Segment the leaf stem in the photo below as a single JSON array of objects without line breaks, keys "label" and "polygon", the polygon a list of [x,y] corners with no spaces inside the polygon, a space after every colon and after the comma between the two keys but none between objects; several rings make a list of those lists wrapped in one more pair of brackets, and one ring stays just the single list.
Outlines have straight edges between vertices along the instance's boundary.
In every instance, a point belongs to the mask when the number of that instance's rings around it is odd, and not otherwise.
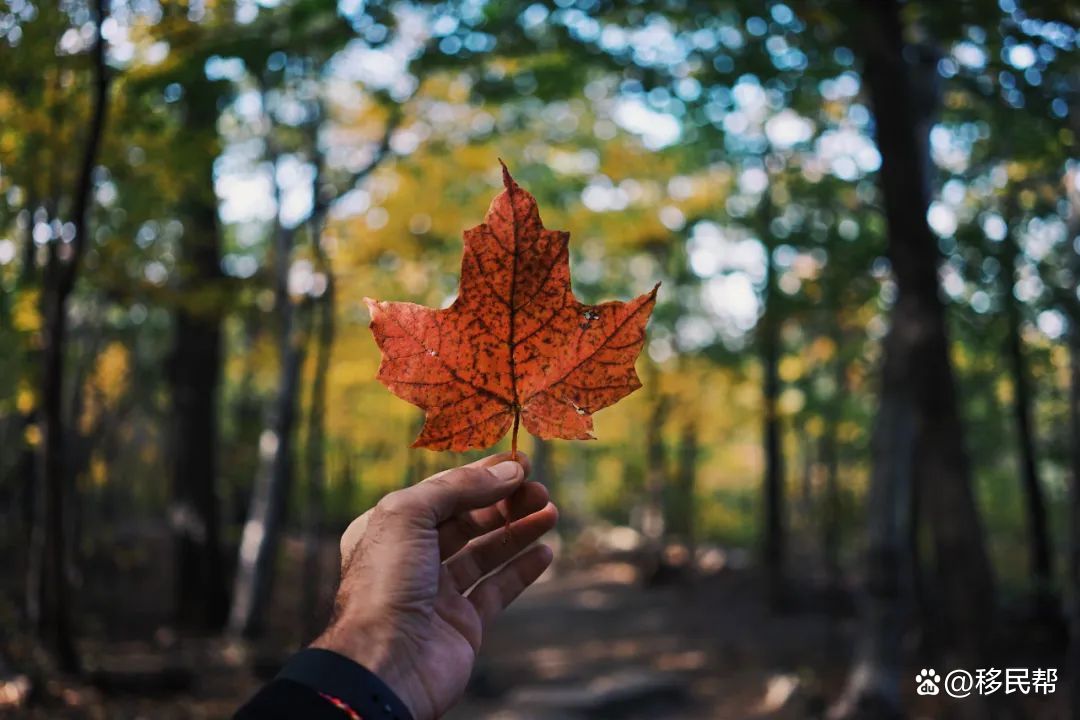
[{"label": "leaf stem", "polygon": [[[520,420],[520,408],[514,407],[514,420],[511,441],[511,461],[518,461],[517,447],[517,443]],[[507,512],[505,518],[503,542],[504,544],[508,543],[511,538],[511,512],[509,502],[507,502]]]},{"label": "leaf stem", "polygon": [[518,461],[517,448],[517,443],[520,419],[520,409],[515,408],[514,422],[513,424],[511,444],[511,460]]}]

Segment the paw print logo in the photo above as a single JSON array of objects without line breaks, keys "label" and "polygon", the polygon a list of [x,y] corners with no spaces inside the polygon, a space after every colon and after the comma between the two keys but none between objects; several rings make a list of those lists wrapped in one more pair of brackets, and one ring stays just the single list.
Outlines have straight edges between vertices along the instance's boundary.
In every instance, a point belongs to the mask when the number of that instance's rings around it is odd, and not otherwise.
[{"label": "paw print logo", "polygon": [[942,679],[940,675],[935,672],[931,667],[930,669],[921,669],[915,678],[917,686],[917,694],[922,696],[939,694],[939,685]]}]

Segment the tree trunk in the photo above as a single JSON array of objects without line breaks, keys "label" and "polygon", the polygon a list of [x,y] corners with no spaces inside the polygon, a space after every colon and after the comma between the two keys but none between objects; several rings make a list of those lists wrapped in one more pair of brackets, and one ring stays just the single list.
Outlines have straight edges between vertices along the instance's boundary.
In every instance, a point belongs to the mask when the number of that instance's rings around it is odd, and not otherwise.
[{"label": "tree trunk", "polygon": [[[1068,673],[1071,697],[1071,717],[1075,720],[1080,720],[1080,311],[1076,311],[1072,320],[1070,334],[1070,382],[1069,395],[1071,438],[1071,479],[1068,498],[1069,510],[1068,599],[1068,611],[1070,629]],[[1080,273],[1080,253],[1074,265]]]},{"label": "tree trunk", "polygon": [[[275,194],[277,213],[274,232],[274,280],[275,310],[279,324],[279,372],[278,387],[267,425],[259,440],[259,463],[248,516],[242,535],[228,627],[229,634],[251,638],[262,633],[265,612],[273,590],[277,552],[283,530],[293,474],[293,446],[300,380],[306,342],[298,307],[290,297],[288,283],[295,232],[280,225],[281,194],[275,180]],[[277,168],[278,153],[271,138],[271,166]]]},{"label": "tree trunk", "polygon": [[[229,634],[236,636],[254,637],[261,633],[265,611],[269,604],[273,586],[276,555],[284,525],[293,472],[292,446],[301,372],[307,338],[302,314],[289,296],[288,281],[295,232],[281,226],[281,193],[275,179],[274,190],[278,214],[275,221],[274,254],[275,309],[279,322],[279,385],[268,424],[259,440],[259,465],[253,489],[248,518],[242,535],[228,626]],[[333,199],[323,189],[324,157],[317,150],[317,127],[313,127],[311,140],[316,159],[313,205],[309,224],[318,234]],[[391,136],[400,121],[400,112],[391,113],[383,137],[370,162],[350,176],[350,189],[367,177],[388,154]],[[272,165],[276,168],[279,155],[271,135],[268,140]],[[320,107],[316,117],[325,117],[325,111]]]},{"label": "tree trunk", "polygon": [[551,466],[551,446],[549,442],[533,435],[532,448],[530,459],[532,468],[531,479],[541,483],[547,487],[551,496],[555,498],[555,487],[553,483],[554,479]]},{"label": "tree trunk", "polygon": [[695,505],[697,466],[699,453],[698,432],[698,418],[692,415],[683,425],[679,447],[675,484],[678,495],[677,512],[673,524],[673,530],[678,533],[686,544],[690,555],[690,567],[693,568],[696,545]]},{"label": "tree trunk", "polygon": [[1007,334],[1006,349],[1014,388],[1013,411],[1017,434],[1023,495],[1025,500],[1029,541],[1029,559],[1035,593],[1037,615],[1047,621],[1056,613],[1052,584],[1052,548],[1047,524],[1046,503],[1038,472],[1032,413],[1031,387],[1023,351],[1020,308],[1012,290],[1016,271],[1015,265],[1017,250],[1012,238],[1008,238],[1002,254],[1002,275],[1006,285],[1002,294],[1006,305]]},{"label": "tree trunk", "polygon": [[35,574],[39,632],[45,645],[54,655],[61,669],[66,672],[78,672],[79,661],[74,642],[69,596],[66,550],[65,491],[68,485],[65,460],[64,433],[62,418],[62,388],[66,331],[66,297],[47,281],[45,287],[45,320],[44,365],[41,376],[42,390],[42,426],[43,430],[41,468],[42,474],[40,516],[35,532],[34,546],[38,557]]},{"label": "tree trunk", "polygon": [[[196,176],[199,185],[188,190],[185,212],[187,224],[182,247],[181,300],[175,314],[169,377],[174,418],[171,429],[172,495],[169,516],[174,556],[174,613],[180,627],[214,632],[223,626],[228,607],[225,571],[221,551],[220,504],[218,493],[218,396],[221,379],[222,354],[221,327],[224,281],[221,271],[221,234],[213,185],[213,157],[208,157]],[[192,133],[216,138],[216,94],[209,88],[193,89],[187,121]]]},{"label": "tree trunk", "polygon": [[178,310],[175,320],[175,343],[171,359],[172,404],[174,409],[173,444],[173,485],[169,520],[173,536],[175,558],[174,583],[176,620],[181,627],[209,631],[219,630],[224,621],[228,604],[220,537],[220,513],[217,492],[217,405],[221,366],[221,346],[219,318]]},{"label": "tree trunk", "polygon": [[645,495],[640,520],[640,528],[649,549],[650,561],[659,566],[661,547],[665,534],[664,491],[667,480],[666,452],[663,435],[663,429],[670,407],[669,399],[660,391],[658,368],[651,361],[646,368],[651,379],[645,383],[650,403],[650,412],[643,438],[645,455],[644,474]]},{"label": "tree trunk", "polygon": [[[20,531],[16,537],[23,550],[23,563],[28,581],[24,589],[23,610],[27,620],[35,624],[40,617],[40,608],[32,572],[36,561],[34,555],[34,530],[38,513],[38,478],[35,449],[26,439],[27,432],[39,421],[39,409],[36,405],[19,412],[16,434],[18,446],[18,455],[13,470],[20,511]],[[34,213],[39,207],[36,197],[31,193],[26,205],[29,216],[23,241],[23,263],[16,288],[16,295],[31,290],[37,284],[36,247],[33,239]],[[33,371],[40,366],[40,351],[27,348],[25,352],[28,370],[26,370],[27,381],[34,385],[41,383]]]},{"label": "tree trunk", "polygon": [[872,718],[902,718],[900,678],[903,665],[902,641],[907,612],[907,579],[910,573],[908,546],[913,453],[917,412],[913,398],[905,386],[905,337],[914,319],[906,304],[894,308],[891,330],[885,341],[885,356],[879,405],[872,441],[872,469],[867,501],[867,547],[865,588],[862,603],[862,627],[856,660],[838,715]]},{"label": "tree trunk", "polygon": [[767,188],[761,199],[762,208],[760,228],[766,255],[765,265],[764,314],[761,321],[759,342],[763,377],[762,395],[763,399],[763,450],[765,463],[763,485],[762,559],[766,574],[770,604],[774,610],[782,608],[786,595],[785,580],[786,544],[784,460],[778,409],[780,382],[778,371],[780,351],[780,322],[774,262],[772,256],[772,244],[769,239],[767,222],[770,214]]},{"label": "tree trunk", "polygon": [[73,289],[88,242],[90,211],[93,193],[93,177],[106,121],[110,80],[105,61],[106,47],[101,31],[108,11],[106,0],[97,0],[92,7],[96,33],[91,53],[93,70],[93,95],[90,118],[76,186],[72,198],[72,222],[75,230],[71,243],[61,250],[59,237],[49,245],[50,256],[43,283],[42,308],[44,323],[41,382],[42,420],[41,490],[40,521],[35,531],[36,571],[30,579],[36,583],[40,612],[38,623],[39,635],[64,672],[78,672],[80,664],[74,640],[67,569],[64,508],[68,480],[62,403],[66,345],[68,300]]},{"label": "tree trunk", "polygon": [[874,112],[877,144],[883,160],[879,180],[884,200],[889,240],[889,255],[898,293],[885,345],[880,407],[874,435],[873,464],[868,503],[868,552],[863,644],[847,690],[847,708],[875,717],[897,717],[900,713],[901,636],[910,576],[907,527],[912,482],[917,482],[934,541],[935,579],[941,601],[939,626],[934,628],[947,652],[945,666],[974,666],[982,655],[993,611],[993,583],[971,487],[968,463],[949,355],[944,308],[938,293],[938,251],[927,222],[929,161],[927,136],[933,115],[933,62],[912,66],[906,62],[899,0],[865,0],[864,75]]},{"label": "tree trunk", "polygon": [[[1071,481],[1069,487],[1068,504],[1069,524],[1067,570],[1068,592],[1068,616],[1070,632],[1067,676],[1069,680],[1071,700],[1070,714],[1073,720],[1080,720],[1080,303],[1074,294],[1068,299],[1071,310],[1069,339],[1070,345],[1070,375],[1069,390],[1071,469]],[[1080,233],[1080,191],[1070,191],[1069,237],[1076,238]],[[1074,241],[1072,259],[1073,278],[1080,278],[1080,249]],[[1067,177],[1068,187],[1075,188],[1075,175]]]},{"label": "tree trunk", "polygon": [[[839,427],[843,411],[843,403],[846,387],[846,365],[843,360],[842,352],[843,334],[837,327],[832,334],[835,350],[833,361],[834,393],[826,412],[826,420],[819,446],[819,454],[824,473],[824,494],[822,518],[822,548],[826,577],[827,593],[834,601],[829,603],[830,609],[835,608],[840,589],[840,568],[839,553],[841,545],[840,538]],[[834,312],[838,313],[840,308],[835,308]]]},{"label": "tree trunk", "polygon": [[287,503],[290,493],[293,474],[293,440],[300,376],[304,355],[304,341],[295,326],[295,309],[287,296],[288,309],[280,310],[283,329],[279,350],[280,364],[278,390],[270,415],[270,420],[259,441],[259,466],[253,489],[249,513],[242,535],[228,626],[231,635],[255,638],[262,632],[264,616],[273,590],[277,552],[284,527]]},{"label": "tree trunk", "polygon": [[314,376],[311,393],[306,454],[308,467],[305,529],[302,619],[307,637],[313,638],[323,626],[325,621],[319,605],[320,571],[319,546],[323,521],[324,490],[326,482],[325,414],[327,389],[327,379],[335,333],[335,286],[331,270],[321,250],[321,223],[311,223],[312,243],[320,260],[320,270],[326,274],[327,282],[325,293],[318,301],[319,314]]},{"label": "tree trunk", "polygon": [[[640,580],[647,586],[660,580],[664,570],[663,547],[666,535],[664,492],[668,475],[663,429],[669,409],[669,399],[663,395],[659,386],[658,370],[655,364],[650,362],[647,366],[648,379],[644,382],[649,398],[649,415],[642,440],[644,453],[644,495],[636,513],[636,522],[643,538],[643,543],[639,559]],[[588,470],[584,476],[586,480],[592,476]]]},{"label": "tree trunk", "polygon": [[[890,241],[889,250],[898,291],[898,315],[909,314],[910,324],[898,323],[896,352],[902,364],[898,379],[916,401],[915,473],[933,538],[936,582],[942,601],[942,631],[939,636],[955,649],[955,660],[970,662],[981,656],[993,612],[993,581],[971,485],[969,464],[950,359],[944,309],[938,290],[938,250],[926,219],[928,204],[929,133],[937,94],[931,88],[938,80],[935,57],[910,69],[905,62],[899,6],[897,0],[875,0],[872,5],[875,24],[874,45],[867,60],[867,75],[877,126],[877,140],[882,159],[881,181]],[[918,93],[913,89],[908,75],[913,71],[924,87]]]}]

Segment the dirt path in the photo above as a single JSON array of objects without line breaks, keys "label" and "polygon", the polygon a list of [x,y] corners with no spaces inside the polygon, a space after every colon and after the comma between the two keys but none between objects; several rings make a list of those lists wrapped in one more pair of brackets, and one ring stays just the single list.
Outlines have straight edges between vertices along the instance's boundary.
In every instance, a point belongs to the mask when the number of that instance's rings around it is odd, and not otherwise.
[{"label": "dirt path", "polygon": [[819,615],[772,616],[761,604],[757,578],[749,571],[726,571],[710,577],[653,588],[640,588],[629,565],[603,564],[585,571],[571,572],[538,585],[508,611],[486,641],[468,699],[449,717],[535,720],[561,717],[680,718],[808,717],[820,713],[822,693],[842,682],[848,629]]},{"label": "dirt path", "polygon": [[[765,591],[754,570],[726,568],[707,576],[644,588],[630,563],[607,561],[576,569],[563,569],[544,578],[510,608],[487,637],[467,695],[447,720],[608,720],[656,718],[683,720],[763,718],[786,720],[823,717],[829,699],[837,697],[845,679],[856,628],[851,616],[830,619],[807,591],[793,593],[796,604],[819,611],[773,614],[762,600]],[[228,717],[299,643],[298,597],[290,563],[271,620],[271,634],[278,642],[255,657],[262,680],[251,672],[252,663],[218,640],[167,639],[149,617],[144,624],[129,615],[126,625],[113,617],[81,644],[89,665],[111,669],[113,686],[72,685],[39,678],[39,702],[9,716],[39,718],[175,719]],[[950,707],[941,700],[914,696],[914,681],[908,691],[913,718],[947,718]],[[1011,708],[1004,718],[1058,718],[1065,692],[1055,702]],[[14,667],[25,667],[26,649],[9,642]],[[326,548],[326,578],[333,574],[337,551]],[[115,680],[127,677],[128,687]]]}]

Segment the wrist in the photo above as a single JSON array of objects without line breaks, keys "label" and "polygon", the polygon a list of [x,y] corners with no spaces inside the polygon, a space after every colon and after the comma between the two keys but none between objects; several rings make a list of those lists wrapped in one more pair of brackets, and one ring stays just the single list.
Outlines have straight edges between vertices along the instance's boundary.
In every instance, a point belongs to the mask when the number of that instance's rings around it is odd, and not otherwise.
[{"label": "wrist", "polygon": [[409,710],[414,720],[423,720],[430,715],[424,715],[424,704],[414,691],[414,682],[409,669],[410,663],[398,646],[385,632],[366,626],[354,626],[347,623],[340,622],[330,625],[309,647],[330,650],[355,662],[373,674],[389,687],[398,698]]}]

